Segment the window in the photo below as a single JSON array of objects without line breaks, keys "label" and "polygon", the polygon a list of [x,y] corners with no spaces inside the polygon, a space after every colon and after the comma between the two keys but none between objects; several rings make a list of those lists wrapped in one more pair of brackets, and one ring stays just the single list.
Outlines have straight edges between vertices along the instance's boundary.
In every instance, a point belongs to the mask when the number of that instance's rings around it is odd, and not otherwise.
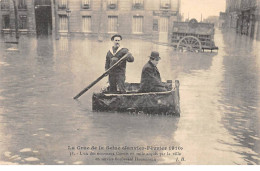
[{"label": "window", "polygon": [[27,16],[25,15],[19,15],[19,29],[27,29]]},{"label": "window", "polygon": [[1,9],[9,9],[10,7],[9,0],[2,0],[2,2],[0,2],[1,4]]},{"label": "window", "polygon": [[133,25],[132,29],[133,33],[142,33],[143,31],[143,16],[134,16],[133,19]]},{"label": "window", "polygon": [[119,31],[117,29],[118,21],[118,17],[116,16],[108,16],[108,32],[113,33]]},{"label": "window", "polygon": [[51,1],[49,0],[35,0],[34,2],[36,7],[36,5],[51,5]]},{"label": "window", "polygon": [[59,0],[58,5],[58,9],[66,9],[68,4],[67,5],[67,0]]},{"label": "window", "polygon": [[18,9],[27,9],[26,0],[19,0],[18,3]]},{"label": "window", "polygon": [[168,24],[169,18],[167,17],[160,17],[160,26],[159,24],[160,28],[160,32],[168,32]]},{"label": "window", "polygon": [[143,9],[144,8],[144,4],[142,3],[145,1],[141,0],[133,0],[133,9]]},{"label": "window", "polygon": [[91,2],[90,1],[92,0],[82,0],[82,9],[90,9],[91,7]]},{"label": "window", "polygon": [[10,29],[10,15],[3,15],[2,17],[3,29]]},{"label": "window", "polygon": [[153,19],[153,31],[158,31],[158,19]]},{"label": "window", "polygon": [[118,4],[117,1],[118,0],[108,0],[107,3],[107,8],[111,10],[113,10],[117,9]]},{"label": "window", "polygon": [[62,31],[68,31],[68,20],[67,15],[59,15],[59,30]]},{"label": "window", "polygon": [[82,16],[82,28],[83,32],[91,32],[91,16]]},{"label": "window", "polygon": [[161,0],[161,6],[160,4],[161,9],[170,9],[171,7],[170,0]]}]

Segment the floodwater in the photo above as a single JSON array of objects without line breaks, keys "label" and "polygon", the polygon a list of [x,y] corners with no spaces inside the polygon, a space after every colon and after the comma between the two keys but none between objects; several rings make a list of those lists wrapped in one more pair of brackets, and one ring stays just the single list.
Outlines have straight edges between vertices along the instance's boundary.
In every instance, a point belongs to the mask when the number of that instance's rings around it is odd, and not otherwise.
[{"label": "floodwater", "polygon": [[[160,52],[161,60],[158,67],[164,80],[180,80],[181,117],[127,113],[92,112],[91,99],[93,92],[97,92],[108,83],[106,77],[76,101],[72,98],[104,72],[105,55],[112,45],[108,38],[101,42],[94,38],[71,38],[61,37],[58,41],[51,38],[20,37],[19,52],[6,52],[7,46],[1,41],[0,49],[0,164],[180,164],[184,165],[195,164],[260,164],[260,113],[259,109],[260,105],[260,66],[259,43],[245,36],[241,36],[231,32],[217,30],[215,36],[215,43],[219,48],[218,52],[190,53],[178,53],[170,47],[156,44],[149,41],[137,39],[123,39],[122,46],[127,47],[135,58],[134,63],[127,63],[126,82],[140,82],[142,67],[147,61],[151,51],[156,50]],[[162,148],[144,150],[140,149],[149,146]],[[168,148],[174,146],[174,151]],[[105,148],[99,150],[99,146]]]}]

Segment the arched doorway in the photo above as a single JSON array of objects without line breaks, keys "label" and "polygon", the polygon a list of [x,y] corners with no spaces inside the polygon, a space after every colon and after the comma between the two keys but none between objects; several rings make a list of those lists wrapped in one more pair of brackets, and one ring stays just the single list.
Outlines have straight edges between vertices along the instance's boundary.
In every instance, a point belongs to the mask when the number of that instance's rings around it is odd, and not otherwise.
[{"label": "arched doorway", "polygon": [[35,0],[35,14],[36,26],[36,30],[37,36],[42,35],[50,35],[52,32],[52,22],[51,5],[51,0]]}]

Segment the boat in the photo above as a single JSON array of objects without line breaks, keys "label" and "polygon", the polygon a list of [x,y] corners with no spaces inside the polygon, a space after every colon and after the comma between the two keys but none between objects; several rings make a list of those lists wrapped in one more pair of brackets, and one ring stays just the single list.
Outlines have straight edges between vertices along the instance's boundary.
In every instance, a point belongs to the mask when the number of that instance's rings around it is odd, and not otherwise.
[{"label": "boat", "polygon": [[172,80],[168,80],[165,84],[168,90],[164,92],[157,92],[139,93],[138,91],[140,87],[140,83],[125,83],[126,89],[126,93],[122,94],[118,93],[112,93],[114,94],[108,92],[108,88],[103,89],[100,93],[93,93],[92,100],[92,110],[98,112],[106,111],[117,112],[134,112],[139,113],[141,112],[149,114],[160,114],[173,115],[180,116],[180,106],[179,85],[180,85],[178,80],[175,80],[175,85],[176,86],[172,87]]}]

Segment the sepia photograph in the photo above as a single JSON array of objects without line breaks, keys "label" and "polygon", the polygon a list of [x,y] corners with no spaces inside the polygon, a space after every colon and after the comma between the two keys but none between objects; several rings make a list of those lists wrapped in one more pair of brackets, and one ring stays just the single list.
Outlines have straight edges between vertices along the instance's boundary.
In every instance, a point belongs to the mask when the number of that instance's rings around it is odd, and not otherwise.
[{"label": "sepia photograph", "polygon": [[187,165],[260,165],[260,0],[0,0],[0,158],[0,166],[11,165],[74,165],[125,165],[168,165],[172,166]]}]

